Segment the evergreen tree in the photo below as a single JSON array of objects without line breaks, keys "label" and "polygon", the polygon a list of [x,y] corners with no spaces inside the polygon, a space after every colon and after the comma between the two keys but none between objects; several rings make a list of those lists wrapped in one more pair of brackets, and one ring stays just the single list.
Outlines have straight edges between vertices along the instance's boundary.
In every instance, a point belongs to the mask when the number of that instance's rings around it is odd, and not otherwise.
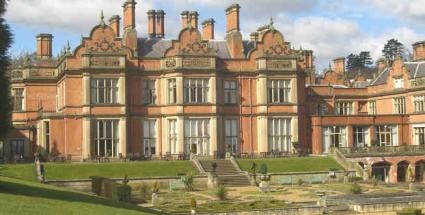
[{"label": "evergreen tree", "polygon": [[9,84],[9,78],[7,74],[8,69],[10,64],[10,58],[8,53],[8,49],[10,48],[12,41],[12,35],[6,22],[4,18],[7,3],[6,0],[0,0],[0,138],[4,136],[10,127],[10,123],[11,111],[12,111],[10,95]]},{"label": "evergreen tree", "polygon": [[362,67],[366,67],[372,65],[373,63],[373,61],[370,55],[370,52],[368,51],[362,51],[362,53],[361,51],[359,55],[360,61],[360,65],[361,63]]},{"label": "evergreen tree", "polygon": [[386,59],[388,61],[389,65],[393,65],[392,64],[398,55],[399,56],[403,58],[407,57],[406,56],[406,49],[403,44],[396,39],[392,39],[388,40],[384,47],[384,48],[382,51],[383,55]]},{"label": "evergreen tree", "polygon": [[347,56],[346,71],[350,71],[354,69],[360,68],[364,68],[369,66],[373,64],[373,62],[369,51],[363,51],[359,53],[361,54],[355,54],[351,53],[351,54]]}]

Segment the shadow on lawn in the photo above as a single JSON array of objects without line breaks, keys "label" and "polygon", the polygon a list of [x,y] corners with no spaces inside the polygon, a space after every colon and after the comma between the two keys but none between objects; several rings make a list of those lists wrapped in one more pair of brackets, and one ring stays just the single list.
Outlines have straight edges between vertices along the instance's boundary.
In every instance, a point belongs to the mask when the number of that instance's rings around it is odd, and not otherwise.
[{"label": "shadow on lawn", "polygon": [[63,190],[49,189],[41,187],[7,181],[5,181],[0,178],[0,193],[5,193],[15,195],[21,195],[34,197],[45,198],[50,198],[50,199],[67,201],[82,202],[92,204],[96,204],[125,209],[138,211],[147,213],[152,214],[165,214],[159,212],[144,208],[138,207],[138,206],[123,202],[117,202],[110,200],[101,198]]}]

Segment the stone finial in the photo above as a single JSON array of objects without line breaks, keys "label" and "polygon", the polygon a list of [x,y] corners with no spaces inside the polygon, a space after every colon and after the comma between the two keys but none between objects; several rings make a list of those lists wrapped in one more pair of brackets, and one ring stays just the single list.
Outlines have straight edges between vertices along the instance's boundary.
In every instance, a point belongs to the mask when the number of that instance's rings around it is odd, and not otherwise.
[{"label": "stone finial", "polygon": [[273,17],[271,16],[270,18],[269,29],[273,31],[275,30],[274,25]]},{"label": "stone finial", "polygon": [[106,25],[104,21],[104,13],[102,8],[100,16],[100,25],[105,26]]},{"label": "stone finial", "polygon": [[67,43],[67,47],[66,47],[68,55],[69,54],[71,54],[71,49],[70,44],[68,39]]}]

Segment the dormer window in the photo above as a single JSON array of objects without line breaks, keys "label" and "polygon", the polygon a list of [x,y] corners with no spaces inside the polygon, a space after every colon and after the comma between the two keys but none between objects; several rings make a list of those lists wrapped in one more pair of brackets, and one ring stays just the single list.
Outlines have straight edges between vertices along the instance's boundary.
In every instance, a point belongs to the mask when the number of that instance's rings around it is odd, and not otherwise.
[{"label": "dormer window", "polygon": [[404,79],[402,78],[394,78],[394,88],[398,89],[403,88],[404,88]]}]

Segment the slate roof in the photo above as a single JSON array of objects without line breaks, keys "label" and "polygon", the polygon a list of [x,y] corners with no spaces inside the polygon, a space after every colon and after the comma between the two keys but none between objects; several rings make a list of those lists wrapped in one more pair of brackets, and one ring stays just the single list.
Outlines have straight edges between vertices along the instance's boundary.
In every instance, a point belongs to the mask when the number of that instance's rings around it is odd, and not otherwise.
[{"label": "slate roof", "polygon": [[385,84],[389,74],[390,70],[390,68],[386,68],[385,70],[384,68],[384,72],[383,70],[372,83],[371,85],[376,85]]},{"label": "slate roof", "polygon": [[421,62],[406,62],[405,65],[406,69],[409,71],[411,79],[415,78],[418,78],[425,77],[425,62],[423,61]]},{"label": "slate roof", "polygon": [[[169,49],[172,45],[172,40],[159,39],[155,38],[138,38],[139,52],[139,56],[149,58],[159,58],[163,57],[167,49]],[[215,49],[218,57],[222,59],[230,59],[231,57],[230,53],[227,47],[227,44],[225,40],[209,40],[209,47]],[[243,41],[244,51],[245,57],[250,50],[254,49],[254,43],[250,41]]]}]

